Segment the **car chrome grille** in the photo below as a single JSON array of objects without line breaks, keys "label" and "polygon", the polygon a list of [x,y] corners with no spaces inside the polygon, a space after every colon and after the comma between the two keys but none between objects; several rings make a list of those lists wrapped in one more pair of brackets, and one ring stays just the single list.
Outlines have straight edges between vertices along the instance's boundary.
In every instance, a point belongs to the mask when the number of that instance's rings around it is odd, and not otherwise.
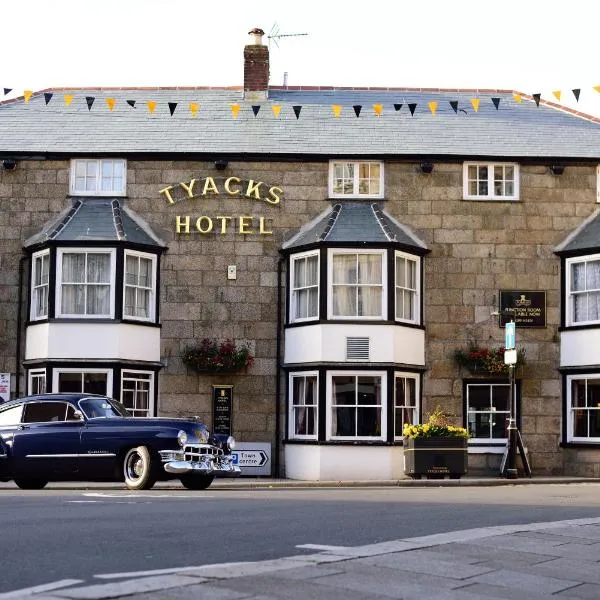
[{"label": "car chrome grille", "polygon": [[204,457],[209,456],[219,456],[223,455],[223,450],[219,448],[209,445],[186,445],[184,448],[185,461],[186,460],[193,462],[198,462],[202,461]]}]

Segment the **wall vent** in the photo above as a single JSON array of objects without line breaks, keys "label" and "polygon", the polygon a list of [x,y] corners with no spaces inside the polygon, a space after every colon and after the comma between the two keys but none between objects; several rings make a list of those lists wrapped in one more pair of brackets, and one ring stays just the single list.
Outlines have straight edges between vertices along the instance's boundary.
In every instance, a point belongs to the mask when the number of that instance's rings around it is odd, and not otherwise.
[{"label": "wall vent", "polygon": [[346,360],[353,361],[368,361],[370,358],[370,337],[346,337]]}]

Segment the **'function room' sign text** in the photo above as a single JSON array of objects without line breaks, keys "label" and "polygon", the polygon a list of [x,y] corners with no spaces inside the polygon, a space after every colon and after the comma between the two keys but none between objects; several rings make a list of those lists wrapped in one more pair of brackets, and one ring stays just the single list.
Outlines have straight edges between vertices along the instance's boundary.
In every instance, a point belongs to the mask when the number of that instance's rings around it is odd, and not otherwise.
[{"label": "'function room' sign text", "polygon": [[514,320],[517,328],[530,327],[546,327],[546,291],[523,291],[501,290],[499,297],[499,314],[500,326],[504,327],[507,322]]}]

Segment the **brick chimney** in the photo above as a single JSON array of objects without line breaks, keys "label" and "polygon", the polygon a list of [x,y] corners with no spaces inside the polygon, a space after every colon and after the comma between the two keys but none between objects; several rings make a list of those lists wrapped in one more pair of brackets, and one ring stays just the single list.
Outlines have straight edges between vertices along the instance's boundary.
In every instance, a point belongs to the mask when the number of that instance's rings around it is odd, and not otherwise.
[{"label": "brick chimney", "polygon": [[265,100],[268,96],[269,68],[269,51],[267,46],[263,45],[262,38],[265,32],[259,28],[254,28],[249,33],[253,41],[244,47],[244,98],[248,100]]}]

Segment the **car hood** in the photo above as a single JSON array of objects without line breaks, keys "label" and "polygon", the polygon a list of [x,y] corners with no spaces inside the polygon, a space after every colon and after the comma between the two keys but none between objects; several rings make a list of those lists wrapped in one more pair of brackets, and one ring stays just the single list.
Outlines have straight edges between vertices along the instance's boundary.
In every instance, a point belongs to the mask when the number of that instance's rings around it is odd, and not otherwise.
[{"label": "car hood", "polygon": [[149,429],[158,429],[165,428],[177,430],[183,430],[190,434],[195,430],[200,429],[207,432],[208,428],[202,423],[188,419],[151,417],[147,418],[127,417],[114,417],[112,418],[94,418],[87,420],[88,424],[109,425],[116,425],[120,427],[127,427]]}]

